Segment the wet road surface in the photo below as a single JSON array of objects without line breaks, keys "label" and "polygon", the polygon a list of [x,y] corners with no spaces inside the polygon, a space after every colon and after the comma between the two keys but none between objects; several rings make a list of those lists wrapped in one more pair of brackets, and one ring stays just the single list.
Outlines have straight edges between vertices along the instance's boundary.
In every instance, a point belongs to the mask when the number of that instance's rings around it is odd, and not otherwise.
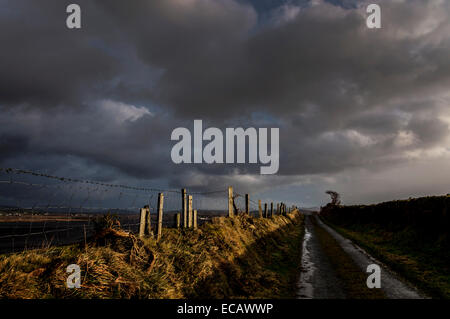
[{"label": "wet road surface", "polygon": [[411,299],[426,298],[417,289],[399,279],[397,275],[362,249],[326,225],[314,214],[305,214],[305,233],[302,250],[302,263],[301,272],[297,286],[297,298],[302,299],[342,299],[347,297],[344,284],[342,280],[337,274],[317,235],[317,227],[323,229],[335,239],[344,253],[350,256],[355,265],[365,274],[366,279],[370,274],[366,272],[367,266],[371,264],[378,264],[381,268],[381,289],[385,296],[390,299]]},{"label": "wet road surface", "polygon": [[305,231],[302,254],[302,270],[298,284],[298,291],[297,296],[301,299],[311,299],[313,298],[326,299],[330,298],[341,299],[345,298],[345,294],[343,290],[341,281],[337,276],[330,262],[328,257],[324,252],[318,239],[311,220],[311,216],[306,216],[305,221]]}]

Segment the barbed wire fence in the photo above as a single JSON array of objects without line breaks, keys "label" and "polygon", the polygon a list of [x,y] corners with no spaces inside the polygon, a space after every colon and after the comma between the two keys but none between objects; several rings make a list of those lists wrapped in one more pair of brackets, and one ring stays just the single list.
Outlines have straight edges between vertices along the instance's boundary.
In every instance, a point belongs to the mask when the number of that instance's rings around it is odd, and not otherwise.
[{"label": "barbed wire fence", "polygon": [[[83,241],[94,234],[97,219],[107,213],[116,215],[123,230],[144,236],[146,227],[143,223],[149,223],[149,231],[159,237],[161,227],[195,228],[217,216],[232,216],[238,214],[248,214],[255,217],[270,217],[275,214],[283,214],[291,209],[279,202],[278,207],[284,207],[284,211],[280,208],[271,212],[269,204],[255,200],[252,195],[233,192],[232,187],[204,192],[190,192],[185,189],[177,190],[173,189],[151,188],[77,179],[50,175],[32,171],[10,168],[0,168],[0,253],[19,252],[23,250],[70,244]],[[143,212],[148,215],[148,219],[142,217]],[[158,206],[163,196],[163,205]]]}]

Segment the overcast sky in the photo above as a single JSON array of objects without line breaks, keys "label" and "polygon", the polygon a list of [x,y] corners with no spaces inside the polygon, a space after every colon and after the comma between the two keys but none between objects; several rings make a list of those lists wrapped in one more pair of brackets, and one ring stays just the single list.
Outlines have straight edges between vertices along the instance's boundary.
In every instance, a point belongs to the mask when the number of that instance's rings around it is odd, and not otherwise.
[{"label": "overcast sky", "polygon": [[[242,193],[249,192],[259,197],[307,206],[321,205],[330,200],[324,192],[329,189],[340,191],[344,203],[370,203],[401,198],[450,193],[450,0],[323,1],[319,0],[179,0],[149,1],[98,0],[81,1],[39,0],[0,0],[0,166],[28,169],[59,175],[116,183],[175,188],[184,187],[198,191],[218,189],[232,185]],[[280,168],[277,175],[259,176],[259,165],[178,165],[171,163],[172,129],[180,126],[192,129],[194,119],[202,119],[205,127],[280,127]],[[65,27],[66,5],[77,2],[82,8],[82,30],[70,30]],[[372,2],[380,4],[382,11],[382,29],[366,28],[366,5]]]}]

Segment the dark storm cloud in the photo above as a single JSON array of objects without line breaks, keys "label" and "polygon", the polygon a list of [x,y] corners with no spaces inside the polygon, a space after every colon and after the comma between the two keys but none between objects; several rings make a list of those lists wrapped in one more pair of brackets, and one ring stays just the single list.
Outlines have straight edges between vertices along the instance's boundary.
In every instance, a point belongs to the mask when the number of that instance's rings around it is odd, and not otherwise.
[{"label": "dark storm cloud", "polygon": [[162,165],[170,151],[169,146],[166,141],[170,131],[164,124],[167,120],[162,116],[152,116],[147,113],[138,114],[141,118],[134,120],[126,114],[121,114],[122,109],[114,109],[115,103],[102,102],[108,106],[87,106],[83,112],[54,110],[47,111],[43,117],[39,111],[29,111],[25,114],[14,110],[3,112],[7,116],[0,120],[2,130],[28,132],[28,149],[15,148],[16,153],[30,152],[39,155],[70,155],[90,159],[114,167],[118,167],[132,175],[148,178],[157,177],[167,171],[166,166]]},{"label": "dark storm cloud", "polygon": [[[344,117],[348,113],[366,108],[406,94],[431,94],[438,84],[442,87],[449,84],[449,72],[435,70],[448,70],[450,63],[446,58],[448,51],[447,46],[436,46],[423,47],[431,36],[394,36],[387,27],[379,31],[369,31],[365,26],[363,10],[346,10],[340,7],[324,4],[303,10],[288,23],[257,31],[253,28],[256,22],[255,14],[249,7],[236,5],[229,1],[191,1],[197,5],[187,5],[177,1],[153,2],[136,2],[124,10],[120,1],[104,5],[116,18],[117,23],[125,28],[133,38],[140,57],[148,63],[165,70],[154,94],[158,102],[172,108],[184,116],[222,117],[237,112],[268,111],[277,116],[289,116],[294,112],[304,111],[310,101],[331,115],[339,113]],[[403,28],[418,28],[411,25],[426,16],[428,7],[416,1],[404,9],[397,5],[385,4],[387,19],[397,22],[389,23],[400,32],[409,32]],[[397,10],[393,13],[389,13],[389,6]]]},{"label": "dark storm cloud", "polygon": [[412,132],[420,139],[420,144],[426,147],[431,146],[440,142],[447,136],[449,128],[447,124],[435,117],[414,117],[408,124],[408,129]]},{"label": "dark storm cloud", "polygon": [[[54,107],[61,103],[71,102],[79,104],[87,94],[92,95],[97,91],[101,91],[104,82],[112,78],[117,72],[117,60],[95,43],[97,32],[106,32],[105,28],[94,23],[92,27],[92,33],[78,32],[71,32],[64,27],[66,2],[60,1],[20,1],[2,1],[0,16],[0,41],[1,45],[0,56],[1,61],[0,68],[0,104],[14,104],[21,103],[28,104],[32,107]],[[85,6],[88,18],[91,6]]]},{"label": "dark storm cloud", "polygon": [[[2,1],[0,14],[0,97],[2,158],[22,158],[23,154],[54,157],[69,156],[72,163],[86,160],[140,179],[166,178],[170,185],[185,185],[188,180],[192,187],[209,189],[232,180],[236,173],[256,173],[255,167],[218,165],[182,166],[173,164],[170,159],[170,132],[177,126],[191,127],[195,118],[203,119],[207,125],[221,128],[241,126],[280,126],[280,175],[276,183],[288,183],[300,175],[337,173],[348,169],[379,167],[404,160],[406,152],[429,149],[442,145],[448,136],[448,124],[443,119],[449,99],[447,91],[450,86],[450,28],[449,23],[450,3],[443,1],[379,1],[382,7],[382,30],[368,30],[365,25],[365,1],[294,1],[266,2],[255,7],[252,1],[212,0],[121,1],[79,1],[83,14],[82,30],[67,30],[64,25],[66,3],[57,1]],[[268,181],[255,176],[256,180],[243,178],[235,183],[264,188]],[[255,114],[262,114],[265,120],[255,120]]]},{"label": "dark storm cloud", "polygon": [[17,152],[21,152],[28,147],[28,140],[26,136],[16,135],[11,135],[7,133],[4,134],[0,134],[0,159],[2,160],[12,156],[16,155]]}]

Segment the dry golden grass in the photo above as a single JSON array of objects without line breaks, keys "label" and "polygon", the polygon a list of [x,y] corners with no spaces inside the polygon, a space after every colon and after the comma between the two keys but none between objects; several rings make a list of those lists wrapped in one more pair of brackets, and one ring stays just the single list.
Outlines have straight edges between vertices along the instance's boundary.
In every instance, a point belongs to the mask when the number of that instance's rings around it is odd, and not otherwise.
[{"label": "dry golden grass", "polygon": [[[233,218],[215,218],[212,223],[202,225],[198,230],[163,229],[163,239],[158,242],[151,238],[139,239],[132,235],[116,229],[105,232],[90,241],[87,247],[76,245],[31,251],[0,257],[0,297],[7,298],[264,298],[293,297],[293,286],[300,266],[303,215],[296,212],[286,216],[277,216],[267,219],[252,218],[244,215]],[[66,289],[66,267],[73,263],[78,264],[82,270],[81,289]]]}]

